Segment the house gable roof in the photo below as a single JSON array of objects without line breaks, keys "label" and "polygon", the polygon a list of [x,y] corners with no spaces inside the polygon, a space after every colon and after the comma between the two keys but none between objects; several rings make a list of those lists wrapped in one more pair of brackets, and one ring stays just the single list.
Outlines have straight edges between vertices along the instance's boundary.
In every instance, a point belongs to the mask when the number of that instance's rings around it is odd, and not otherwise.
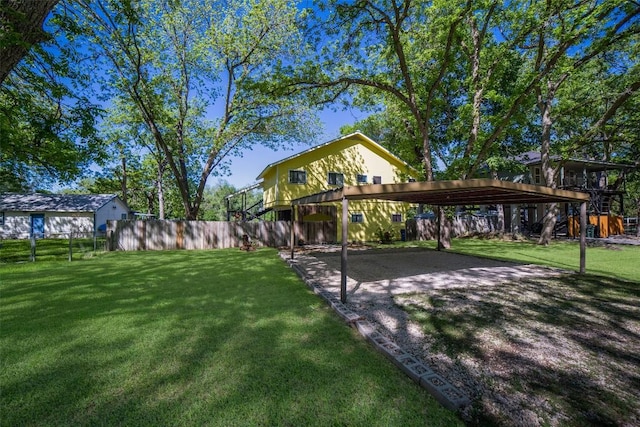
[{"label": "house gable roof", "polygon": [[360,132],[354,132],[354,133],[334,139],[325,143],[315,146],[296,154],[292,155],[281,160],[267,165],[257,177],[258,180],[263,179],[269,170],[290,160],[310,153],[333,144],[336,144],[346,140],[356,138],[360,140],[364,145],[368,145],[369,147],[381,152],[390,159],[391,159],[404,165],[417,176],[420,173],[417,171],[407,163],[373,140]]},{"label": "house gable roof", "polygon": [[56,212],[95,212],[114,199],[118,199],[122,203],[116,195],[112,194],[47,194],[37,193],[27,194],[5,193],[0,195],[0,211],[45,212],[43,211]]},{"label": "house gable roof", "polygon": [[[557,155],[553,155],[549,158],[554,162],[564,162],[564,165],[568,167],[584,169],[588,171],[616,170],[631,169],[635,167],[634,165],[610,162],[592,159],[571,158],[563,159]],[[541,154],[539,151],[531,151],[515,156],[515,160],[527,166],[539,165],[542,163]]]}]

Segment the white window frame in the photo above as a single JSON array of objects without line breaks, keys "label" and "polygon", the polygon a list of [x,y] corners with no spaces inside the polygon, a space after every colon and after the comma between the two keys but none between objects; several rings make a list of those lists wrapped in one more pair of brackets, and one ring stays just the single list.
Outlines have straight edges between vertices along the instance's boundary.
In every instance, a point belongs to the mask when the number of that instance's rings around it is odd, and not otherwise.
[{"label": "white window frame", "polygon": [[338,186],[344,186],[344,174],[339,172],[328,172],[327,181],[329,185]]},{"label": "white window frame", "polygon": [[[306,184],[307,180],[306,171],[302,170],[293,169],[288,171],[288,182],[291,184]],[[296,180],[292,180],[292,173],[295,174]],[[301,175],[303,178],[302,180],[298,180]]]},{"label": "white window frame", "polygon": [[[380,176],[373,176],[373,184],[382,184],[382,177]],[[379,182],[376,182],[377,181]]]},{"label": "white window frame", "polygon": [[360,184],[366,184],[368,181],[368,176],[365,174],[357,174],[356,179],[357,183]]},{"label": "white window frame", "polygon": [[393,223],[401,223],[402,221],[402,214],[400,213],[393,213],[391,219]]},{"label": "white window frame", "polygon": [[354,223],[364,223],[364,217],[363,213],[359,212],[353,212],[355,213],[351,213],[351,222]]}]

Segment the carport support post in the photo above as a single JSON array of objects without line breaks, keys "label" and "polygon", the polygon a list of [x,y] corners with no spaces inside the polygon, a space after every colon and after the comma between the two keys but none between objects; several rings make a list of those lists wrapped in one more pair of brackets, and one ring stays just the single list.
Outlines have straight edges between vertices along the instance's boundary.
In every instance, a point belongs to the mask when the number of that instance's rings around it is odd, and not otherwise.
[{"label": "carport support post", "polygon": [[348,234],[348,199],[345,197],[343,197],[342,202],[342,238],[341,261],[341,280],[340,299],[342,303],[346,303],[347,299],[347,256]]},{"label": "carport support post", "polygon": [[290,236],[291,254],[291,258],[293,261],[294,257],[294,246],[295,230],[294,232],[295,222],[294,220],[295,212],[293,204],[291,207],[291,219]]},{"label": "carport support post", "polygon": [[584,274],[586,270],[586,229],[587,221],[586,202],[583,201],[580,206],[580,268],[579,273]]},{"label": "carport support post", "polygon": [[437,251],[441,251],[441,218],[442,214],[441,210],[441,206],[438,206],[437,209]]}]

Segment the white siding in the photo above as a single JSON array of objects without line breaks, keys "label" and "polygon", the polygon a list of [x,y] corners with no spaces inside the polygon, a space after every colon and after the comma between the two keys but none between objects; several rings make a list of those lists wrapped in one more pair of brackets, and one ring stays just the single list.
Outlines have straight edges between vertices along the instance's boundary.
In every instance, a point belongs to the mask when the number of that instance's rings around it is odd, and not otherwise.
[{"label": "white siding", "polygon": [[95,217],[95,226],[96,228],[110,220],[119,220],[123,219],[123,214],[125,219],[128,219],[128,209],[126,205],[118,198],[111,201],[97,210]]},{"label": "white siding", "polygon": [[[93,213],[87,213],[48,212],[44,212],[44,218],[45,222],[44,227],[45,238],[68,238],[71,231],[75,234],[80,233],[87,237],[93,236]],[[5,238],[12,238],[25,239],[30,237],[31,225],[31,212],[15,212],[7,211],[5,215],[4,225],[0,229],[0,237]],[[33,214],[43,214],[38,212],[33,212]]]},{"label": "white siding", "polygon": [[93,214],[84,212],[78,213],[65,213],[45,213],[45,237],[50,237],[54,238],[59,237],[64,238],[68,238],[70,233],[74,233],[74,236],[83,237],[93,237]]},{"label": "white siding", "polygon": [[30,214],[23,212],[14,212],[8,211],[4,213],[4,223],[2,227],[0,227],[0,237],[5,238],[28,238],[30,231]]}]

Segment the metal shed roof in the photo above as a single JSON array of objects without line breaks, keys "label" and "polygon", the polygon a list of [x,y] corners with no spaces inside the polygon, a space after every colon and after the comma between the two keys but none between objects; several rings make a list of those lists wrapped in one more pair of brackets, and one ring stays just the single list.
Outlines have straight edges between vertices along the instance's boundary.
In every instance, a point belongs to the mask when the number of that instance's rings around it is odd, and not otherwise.
[{"label": "metal shed roof", "polygon": [[318,193],[293,200],[292,205],[299,205],[331,202],[335,202],[345,198],[351,200],[376,199],[389,200],[413,203],[420,203],[437,206],[488,204],[528,204],[558,202],[580,202],[589,200],[589,195],[582,192],[554,189],[537,185],[526,184],[490,179],[471,179],[464,180],[417,182],[390,184],[377,184],[354,186],[345,186],[341,188]]},{"label": "metal shed roof", "polygon": [[37,193],[27,194],[5,193],[0,195],[0,211],[44,212],[95,212],[103,206],[118,197],[114,194],[49,194]]}]

